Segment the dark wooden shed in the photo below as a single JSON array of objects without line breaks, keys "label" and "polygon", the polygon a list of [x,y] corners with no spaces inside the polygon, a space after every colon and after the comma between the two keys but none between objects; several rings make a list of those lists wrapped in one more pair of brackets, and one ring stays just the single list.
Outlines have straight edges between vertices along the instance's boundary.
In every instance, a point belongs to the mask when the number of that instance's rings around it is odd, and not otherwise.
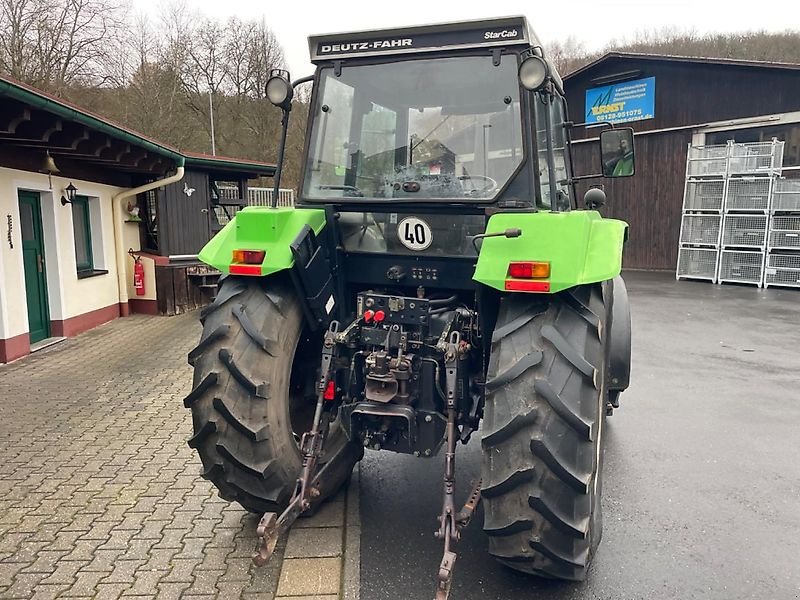
[{"label": "dark wooden shed", "polygon": [[[655,77],[655,109],[653,118],[619,124],[632,127],[636,134],[636,176],[627,179],[581,181],[578,186],[579,200],[591,184],[604,183],[609,202],[603,211],[606,216],[623,219],[630,224],[630,237],[625,250],[624,263],[626,268],[674,270],[676,263],[688,144],[693,143],[724,143],[727,138],[742,141],[768,140],[774,137],[787,141],[784,162],[790,173],[800,175],[800,65],[736,60],[647,55],[613,52],[566,76],[564,82],[571,122],[586,122],[586,91],[621,82]],[[598,128],[575,127],[572,132],[575,171],[578,175],[599,172]]]},{"label": "dark wooden shed", "polygon": [[[214,290],[219,273],[197,261],[197,255],[202,248],[222,227],[220,216],[227,212],[231,214],[246,204],[248,181],[260,177],[272,177],[276,166],[259,162],[190,153],[185,153],[186,170],[182,180],[140,195],[138,199],[139,211],[142,220],[140,224],[141,246],[145,254],[154,260],[157,303],[151,310],[160,314],[176,314],[202,306],[209,296],[203,290]],[[236,197],[220,194],[219,187],[237,189]]]}]

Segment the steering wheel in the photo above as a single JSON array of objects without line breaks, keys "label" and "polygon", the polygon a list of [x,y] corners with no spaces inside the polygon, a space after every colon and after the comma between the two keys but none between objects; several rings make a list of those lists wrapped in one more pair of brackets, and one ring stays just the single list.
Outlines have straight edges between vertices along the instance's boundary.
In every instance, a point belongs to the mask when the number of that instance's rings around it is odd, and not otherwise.
[{"label": "steering wheel", "polygon": [[481,189],[473,188],[467,192],[468,195],[477,197],[490,195],[497,190],[499,186],[496,180],[488,176],[474,174],[476,175],[464,175],[457,177],[461,181],[470,180],[471,183],[474,180],[483,181],[484,185]]}]

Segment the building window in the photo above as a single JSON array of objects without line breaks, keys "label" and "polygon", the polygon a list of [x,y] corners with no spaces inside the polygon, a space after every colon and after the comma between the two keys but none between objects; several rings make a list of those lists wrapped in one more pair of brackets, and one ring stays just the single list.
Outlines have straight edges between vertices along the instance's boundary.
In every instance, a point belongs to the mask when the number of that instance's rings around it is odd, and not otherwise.
[{"label": "building window", "polygon": [[[570,202],[569,197],[569,176],[566,149],[567,142],[565,131],[565,109],[563,99],[557,96],[551,96],[546,93],[537,93],[532,95],[535,106],[536,138],[540,187],[541,191],[541,208],[551,208],[554,204],[551,195],[550,180],[553,176],[556,181],[557,204],[560,210],[568,210]],[[546,120],[550,121],[553,152],[554,173],[550,173],[548,161],[547,130]]]},{"label": "building window", "polygon": [[139,215],[142,221],[140,225],[141,240],[141,246],[143,250],[159,253],[158,232],[159,228],[158,209],[158,191],[154,189],[138,195],[137,199],[140,210]]},{"label": "building window", "polygon": [[76,196],[72,204],[73,229],[74,235],[76,260],[77,270],[79,274],[93,271],[94,267],[92,250],[91,219],[89,199],[84,196]]}]

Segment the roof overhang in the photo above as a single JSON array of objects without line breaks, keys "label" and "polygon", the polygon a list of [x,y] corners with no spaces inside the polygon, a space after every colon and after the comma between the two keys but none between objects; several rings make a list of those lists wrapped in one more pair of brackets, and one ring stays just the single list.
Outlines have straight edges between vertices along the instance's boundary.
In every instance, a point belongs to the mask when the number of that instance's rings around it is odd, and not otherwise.
[{"label": "roof overhang", "polygon": [[276,165],[249,160],[185,152],[185,163],[187,168],[193,168],[203,170],[219,177],[228,177],[232,179],[264,177],[273,177],[276,170]]},{"label": "roof overhang", "polygon": [[672,63],[685,63],[699,65],[712,65],[724,67],[764,69],[769,70],[787,70],[800,72],[800,64],[724,58],[665,55],[656,54],[621,52],[612,51],[607,53],[590,63],[570,73],[563,77],[565,82],[574,79],[611,61],[634,61]]},{"label": "roof overhang", "polygon": [[47,152],[52,157],[60,171],[74,175],[97,176],[99,180],[130,181],[132,176],[146,179],[158,178],[180,166],[190,167],[233,180],[274,175],[275,165],[250,160],[212,156],[182,151],[129,129],[66,101],[25,84],[0,76],[0,155],[14,168],[38,168],[44,164]]},{"label": "roof overhang", "polygon": [[23,84],[3,78],[0,82],[0,146],[24,149],[30,152],[49,152],[54,159],[65,158],[88,168],[105,168],[113,171],[147,175],[161,174],[184,164],[184,157],[175,149],[122,127],[69,103]]}]

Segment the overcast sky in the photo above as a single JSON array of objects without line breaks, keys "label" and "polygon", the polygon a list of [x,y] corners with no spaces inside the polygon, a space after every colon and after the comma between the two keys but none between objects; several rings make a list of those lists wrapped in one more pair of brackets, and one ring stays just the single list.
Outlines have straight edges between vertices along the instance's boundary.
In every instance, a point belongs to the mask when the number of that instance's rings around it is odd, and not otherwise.
[{"label": "overcast sky", "polygon": [[[790,28],[800,30],[800,11],[797,0],[772,0],[762,5],[752,1],[732,0],[529,0],[525,1],[511,0],[400,0],[386,1],[372,0],[190,0],[189,6],[209,16],[223,19],[235,15],[244,18],[264,18],[284,48],[293,77],[300,77],[313,71],[308,59],[307,35],[313,34],[389,27],[522,14],[526,16],[541,39],[545,42],[573,35],[591,50],[602,48],[614,38],[619,39],[639,30],[672,26],[700,31],[739,31],[757,29],[780,31]],[[134,10],[156,17],[165,0],[131,0]]]}]

